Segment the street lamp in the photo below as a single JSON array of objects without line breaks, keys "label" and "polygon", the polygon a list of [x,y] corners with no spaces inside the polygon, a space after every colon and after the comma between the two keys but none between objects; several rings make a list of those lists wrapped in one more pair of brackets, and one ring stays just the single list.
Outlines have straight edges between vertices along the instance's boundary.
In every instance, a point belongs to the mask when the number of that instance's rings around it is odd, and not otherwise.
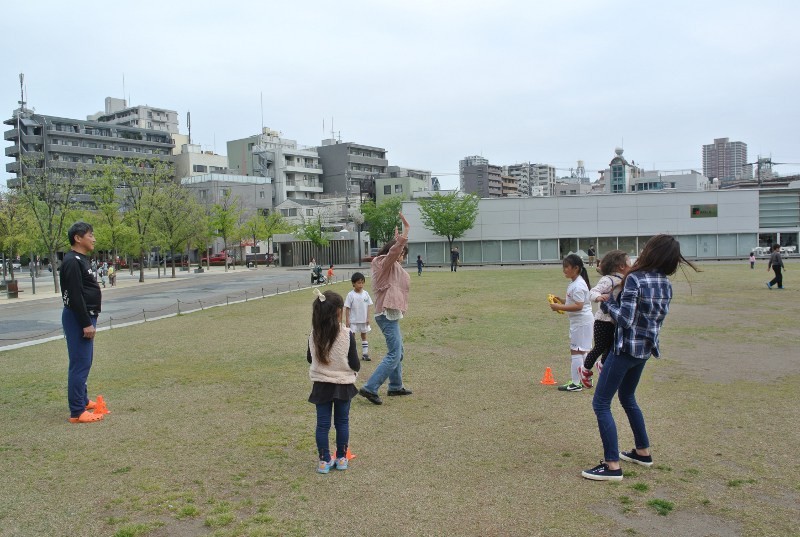
[{"label": "street lamp", "polygon": [[365,219],[363,214],[359,210],[351,211],[351,217],[353,221],[357,227],[357,239],[358,245],[357,250],[358,262],[358,266],[361,267],[362,265],[361,240],[361,232],[363,223]]}]

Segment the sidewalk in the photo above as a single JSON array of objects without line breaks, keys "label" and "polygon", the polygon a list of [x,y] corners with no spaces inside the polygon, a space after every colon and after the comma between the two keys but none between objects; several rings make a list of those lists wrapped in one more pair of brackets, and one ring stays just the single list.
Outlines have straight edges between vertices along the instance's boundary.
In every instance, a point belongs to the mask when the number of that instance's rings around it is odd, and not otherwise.
[{"label": "sidewalk", "polygon": [[[106,276],[106,288],[100,284],[103,293],[114,293],[116,289],[120,289],[142,285],[163,284],[200,276],[220,276],[228,274],[234,274],[240,271],[258,270],[239,266],[235,269],[230,269],[226,272],[223,266],[213,266],[209,269],[204,268],[204,272],[196,274],[194,266],[188,271],[182,271],[176,267],[175,278],[171,277],[171,267],[167,268],[166,276],[162,269],[160,279],[156,268],[144,270],[144,282],[139,282],[139,270],[135,270],[131,276],[130,270],[122,270],[117,273],[116,285],[111,287]],[[43,271],[35,281],[36,293],[32,293],[32,284],[29,272],[24,267],[21,273],[14,273],[19,285],[18,298],[8,298],[7,291],[0,291],[0,307],[9,304],[60,297],[60,295],[54,292],[52,273]]]}]

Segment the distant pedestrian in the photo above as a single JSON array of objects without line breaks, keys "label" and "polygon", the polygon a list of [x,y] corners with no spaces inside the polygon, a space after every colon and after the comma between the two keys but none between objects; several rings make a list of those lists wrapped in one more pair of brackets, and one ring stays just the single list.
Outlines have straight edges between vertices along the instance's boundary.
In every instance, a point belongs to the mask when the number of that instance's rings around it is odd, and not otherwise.
[{"label": "distant pedestrian", "polygon": [[769,282],[765,285],[770,289],[777,284],[778,289],[783,289],[783,279],[782,272],[785,268],[780,251],[780,244],[773,244],[772,250],[767,267],[767,271],[773,270],[776,276]]},{"label": "distant pedestrian", "polygon": [[327,282],[325,282],[329,285],[333,283],[334,275],[334,265],[330,263],[327,273]]},{"label": "distant pedestrian", "polygon": [[314,257],[312,257],[310,261],[308,266],[309,268],[311,279],[311,284],[313,285],[317,280],[318,273],[317,269],[317,265],[316,261]]},{"label": "distant pedestrian", "polygon": [[[319,456],[317,472],[327,474],[332,467],[341,470],[348,469],[347,451],[349,442],[349,413],[352,398],[358,393],[355,384],[360,365],[354,334],[347,328],[342,326],[343,300],[339,294],[332,291],[320,292],[318,288],[314,288],[315,299],[312,306],[312,331],[308,339],[307,360],[310,365],[309,376],[313,383],[312,390],[308,401],[316,405],[316,413],[317,419],[315,437]],[[335,458],[331,456],[328,437],[332,420],[336,431],[336,449]]]},{"label": "distant pedestrian", "polygon": [[114,265],[113,264],[109,266],[108,271],[109,283],[111,287],[115,287],[116,281],[116,276],[117,270],[116,270]]},{"label": "distant pedestrian", "polygon": [[69,360],[68,377],[68,399],[71,423],[87,423],[103,420],[103,414],[94,414],[90,412],[97,404],[88,398],[87,381],[93,361],[93,346],[97,321],[101,308],[102,293],[86,256],[94,249],[95,239],[92,226],[84,222],[78,222],[69,227],[68,236],[72,250],[64,255],[59,276],[63,300],[62,324],[67,346]]},{"label": "distant pedestrian", "polygon": [[458,265],[460,264],[460,253],[458,247],[454,247],[451,251],[451,272],[457,272]]},{"label": "distant pedestrian", "polygon": [[754,252],[751,252],[749,258],[750,266],[751,270],[754,269],[755,262],[756,260]]},{"label": "distant pedestrian", "polygon": [[418,255],[417,260],[418,277],[419,276],[421,276],[423,267],[424,267],[424,263],[421,257],[421,255]]},{"label": "distant pedestrian", "polygon": [[596,252],[594,244],[591,244],[588,249],[587,256],[588,254],[588,266],[594,266],[596,259]]}]

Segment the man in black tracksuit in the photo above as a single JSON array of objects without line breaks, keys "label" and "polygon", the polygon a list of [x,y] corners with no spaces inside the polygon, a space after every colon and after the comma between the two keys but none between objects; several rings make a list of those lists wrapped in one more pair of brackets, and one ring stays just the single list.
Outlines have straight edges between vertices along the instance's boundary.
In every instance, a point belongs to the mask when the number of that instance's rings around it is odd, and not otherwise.
[{"label": "man in black tracksuit", "polygon": [[67,344],[69,360],[68,379],[68,398],[71,423],[88,423],[101,420],[103,415],[90,412],[96,403],[89,399],[86,385],[93,358],[93,342],[96,330],[97,318],[101,309],[101,290],[93,274],[87,256],[94,248],[95,240],[92,226],[84,222],[77,222],[67,231],[72,250],[64,255],[60,270],[60,282],[64,307],[62,314],[62,324]]}]

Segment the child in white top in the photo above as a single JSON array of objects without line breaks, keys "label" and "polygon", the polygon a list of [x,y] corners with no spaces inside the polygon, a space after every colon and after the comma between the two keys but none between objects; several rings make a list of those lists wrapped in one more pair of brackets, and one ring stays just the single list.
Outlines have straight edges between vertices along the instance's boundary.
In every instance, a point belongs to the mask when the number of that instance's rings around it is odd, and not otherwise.
[{"label": "child in white top", "polygon": [[[584,387],[591,388],[593,384],[591,378],[593,374],[591,370],[596,362],[599,375],[605,359],[613,344],[615,325],[610,315],[598,309],[594,316],[593,334],[594,346],[586,356],[580,371],[581,381]],[[598,265],[598,269],[602,276],[595,287],[590,290],[589,297],[591,302],[601,302],[618,296],[621,289],[621,283],[628,268],[629,260],[627,253],[620,250],[612,250],[605,254]]]},{"label": "child in white top", "polygon": [[581,258],[575,254],[570,254],[562,262],[564,276],[572,281],[567,290],[566,300],[558,298],[558,303],[550,303],[550,308],[554,311],[562,311],[567,312],[570,322],[571,381],[559,387],[559,391],[582,391],[582,386],[580,376],[580,369],[583,363],[585,355],[591,347],[592,341],[592,327],[593,319],[591,303],[589,297],[589,278],[585,267]]},{"label": "child in white top", "polygon": [[353,286],[353,290],[349,292],[344,302],[345,320],[346,326],[350,328],[352,332],[360,334],[362,350],[362,359],[365,361],[370,361],[367,334],[372,330],[369,321],[369,307],[373,302],[368,292],[364,289],[365,279],[364,274],[357,272],[351,276],[351,282]]}]

